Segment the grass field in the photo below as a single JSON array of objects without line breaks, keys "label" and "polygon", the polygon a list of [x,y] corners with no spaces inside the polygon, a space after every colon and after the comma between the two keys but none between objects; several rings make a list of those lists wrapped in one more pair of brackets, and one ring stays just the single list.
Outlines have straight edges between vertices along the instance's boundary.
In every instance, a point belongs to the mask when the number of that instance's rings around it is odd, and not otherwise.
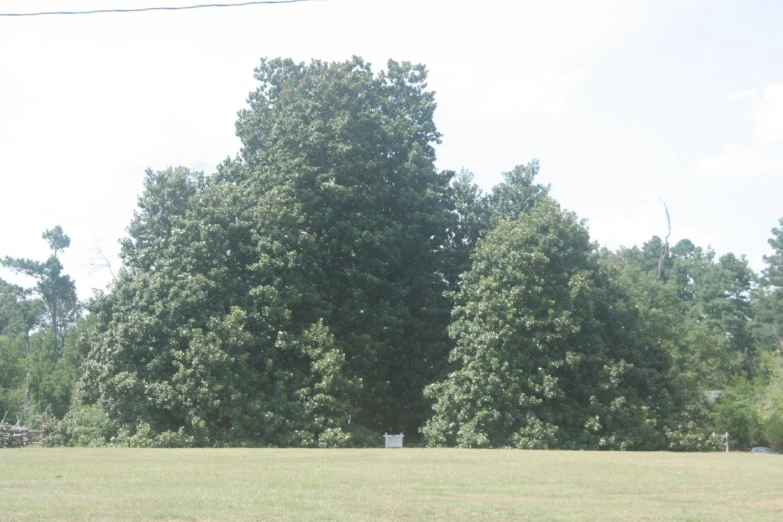
[{"label": "grass field", "polygon": [[731,453],[733,454],[614,453],[481,450],[311,450],[237,449],[213,450],[75,449],[26,448],[0,451],[0,520],[461,520],[470,519],[493,520],[783,520],[783,456]]}]

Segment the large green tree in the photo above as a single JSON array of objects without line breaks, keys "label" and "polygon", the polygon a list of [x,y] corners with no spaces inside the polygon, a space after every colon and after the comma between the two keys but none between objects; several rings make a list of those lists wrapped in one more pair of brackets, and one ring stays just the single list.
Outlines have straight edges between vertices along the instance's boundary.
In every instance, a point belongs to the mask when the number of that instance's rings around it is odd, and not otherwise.
[{"label": "large green tree", "polygon": [[450,332],[457,345],[449,356],[454,368],[447,378],[428,387],[428,394],[435,402],[435,413],[423,430],[430,444],[475,447],[656,449],[677,446],[666,430],[677,431],[667,424],[675,412],[674,388],[668,377],[669,356],[641,333],[637,311],[616,281],[612,269],[601,262],[584,226],[573,213],[563,212],[555,202],[545,197],[529,206],[527,198],[507,198],[507,207],[498,209],[497,223],[478,244],[471,269],[461,280]]},{"label": "large green tree", "polygon": [[67,329],[76,319],[80,311],[80,304],[77,297],[74,281],[68,275],[63,272],[64,268],[58,255],[70,246],[70,239],[59,225],[52,229],[46,230],[42,236],[49,246],[52,252],[51,256],[45,261],[38,261],[26,258],[16,258],[8,256],[0,261],[3,266],[15,272],[35,279],[36,283],[32,290],[41,298],[46,307],[47,313],[42,317],[44,325],[48,326],[55,337],[63,342]]},{"label": "large green tree", "polygon": [[177,440],[200,444],[336,445],[358,443],[362,429],[415,431],[429,408],[421,389],[438,376],[448,352],[446,278],[442,257],[452,216],[449,194],[450,174],[435,171],[433,145],[440,139],[431,117],[435,107],[423,67],[389,62],[387,70],[377,74],[359,58],[347,62],[298,64],[288,60],[263,60],[255,75],[261,85],[250,96],[250,107],[240,113],[237,128],[244,150],[207,179],[183,168],[147,173],[145,188],[122,251],[125,266],[111,290],[91,305],[100,325],[79,394],[80,402],[98,404],[113,420],[130,430],[148,429],[159,442]]},{"label": "large green tree", "polygon": [[250,108],[241,112],[237,126],[246,170],[264,189],[273,188],[289,198],[275,200],[280,212],[297,216],[299,233],[307,235],[308,244],[301,251],[318,270],[305,275],[317,301],[299,314],[308,323],[322,316],[344,351],[349,372],[363,379],[363,390],[353,419],[376,430],[403,430],[413,434],[426,414],[427,404],[420,393],[426,383],[437,375],[448,349],[445,330],[448,319],[448,303],[443,296],[443,267],[438,255],[445,242],[450,220],[448,190],[451,173],[439,173],[434,167],[434,145],[441,139],[432,118],[436,106],[433,93],[426,90],[427,73],[423,66],[389,61],[387,70],[374,74],[369,64],[356,57],[348,62],[297,64],[289,60],[264,60],[255,74],[261,85],[250,95]]},{"label": "large green tree", "polygon": [[97,404],[123,432],[132,437],[144,433],[145,443],[215,445],[229,444],[310,445],[339,445],[345,443],[348,413],[340,411],[356,385],[340,373],[345,356],[334,347],[333,336],[321,322],[294,322],[292,311],[303,305],[301,276],[309,270],[294,248],[301,235],[296,227],[271,219],[265,208],[279,194],[261,192],[252,183],[236,186],[214,177],[207,183],[201,175],[181,168],[147,173],[145,189],[122,250],[124,266],[109,293],[92,301],[90,308],[98,323],[77,397],[80,404]]}]

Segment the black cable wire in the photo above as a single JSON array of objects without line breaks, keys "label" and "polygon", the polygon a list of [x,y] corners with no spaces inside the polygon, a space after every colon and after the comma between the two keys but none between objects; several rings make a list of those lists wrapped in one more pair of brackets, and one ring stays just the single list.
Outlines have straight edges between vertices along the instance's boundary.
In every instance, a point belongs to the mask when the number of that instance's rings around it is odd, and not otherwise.
[{"label": "black cable wire", "polygon": [[222,3],[202,4],[182,6],[170,6],[138,8],[118,9],[103,9],[79,11],[60,11],[38,12],[16,13],[0,13],[0,17],[26,17],[56,15],[82,15],[116,13],[131,13],[157,11],[168,11],[191,10],[205,8],[221,8],[238,7],[254,5],[263,5],[286,4],[317,1],[318,0],[259,0],[255,1],[250,1],[230,3]]}]

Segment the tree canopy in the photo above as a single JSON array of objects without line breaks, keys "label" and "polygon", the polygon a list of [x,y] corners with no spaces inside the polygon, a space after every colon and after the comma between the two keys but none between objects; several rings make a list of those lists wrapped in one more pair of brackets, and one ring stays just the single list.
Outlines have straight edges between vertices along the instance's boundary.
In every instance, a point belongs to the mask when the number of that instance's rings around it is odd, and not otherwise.
[{"label": "tree canopy", "polygon": [[356,57],[340,63],[263,59],[254,72],[257,83],[235,125],[242,149],[207,175],[181,166],[147,171],[138,206],[121,243],[122,266],[107,291],[97,293],[83,308],[59,258],[71,241],[60,226],[43,232],[52,254],[44,261],[5,256],[1,264],[35,280],[29,289],[0,281],[0,406],[44,426],[48,444],[156,446],[241,446],[336,447],[378,445],[382,432],[405,432],[406,441],[434,446],[654,450],[715,450],[714,430],[735,432],[740,447],[761,443],[783,446],[781,335],[783,328],[783,221],[774,230],[765,270],[757,277],[744,257],[712,250],[684,238],[672,246],[657,236],[639,246],[609,251],[592,243],[586,223],[554,201],[548,185],[539,182],[539,161],[513,166],[490,191],[480,190],[469,170],[443,171],[436,167],[435,93],[428,89],[425,66],[390,61],[383,71]]},{"label": "tree canopy", "polygon": [[69,409],[71,395],[81,361],[81,354],[75,353],[69,339],[69,330],[80,317],[81,307],[77,298],[74,280],[66,274],[58,255],[70,245],[70,239],[59,225],[43,232],[42,238],[49,244],[53,254],[45,261],[6,256],[0,264],[16,273],[32,278],[35,282],[34,287],[26,288],[0,280],[0,409],[4,416],[10,413],[26,423],[37,420],[41,414],[62,417]]},{"label": "tree canopy", "polygon": [[432,122],[433,98],[426,88],[424,67],[390,62],[387,70],[375,75],[368,64],[356,59],[343,63],[296,64],[287,60],[264,60],[255,72],[260,85],[250,96],[250,108],[241,112],[236,127],[244,145],[241,156],[222,165],[217,174],[207,179],[183,168],[148,173],[138,210],[123,244],[124,269],[109,294],[95,301],[92,310],[100,318],[100,333],[81,387],[82,401],[99,403],[111,417],[132,431],[144,423],[156,434],[178,433],[203,445],[216,442],[286,445],[348,444],[365,429],[415,431],[428,407],[421,390],[439,374],[447,347],[448,304],[438,251],[443,247],[451,214],[448,197],[450,174],[435,171],[433,144],[440,138]]},{"label": "tree canopy", "polygon": [[673,408],[668,355],[641,335],[637,316],[608,267],[602,265],[585,227],[573,213],[565,212],[550,198],[529,207],[512,203],[499,209],[498,223],[477,245],[471,269],[462,276],[449,333],[457,343],[449,358],[455,367],[446,380],[428,387],[428,394],[435,402],[435,414],[424,429],[431,443],[471,447],[659,449],[666,446],[661,428]]}]

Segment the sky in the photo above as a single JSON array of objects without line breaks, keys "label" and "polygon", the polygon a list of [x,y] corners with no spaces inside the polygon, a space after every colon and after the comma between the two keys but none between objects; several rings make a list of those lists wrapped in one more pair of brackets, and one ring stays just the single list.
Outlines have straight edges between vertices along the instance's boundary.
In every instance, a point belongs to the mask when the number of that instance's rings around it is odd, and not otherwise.
[{"label": "sky", "polygon": [[[436,0],[320,0],[306,3],[168,12],[20,18],[0,17],[0,255],[44,259],[49,255],[41,232],[60,224],[73,242],[61,259],[84,299],[111,281],[106,259],[118,269],[118,243],[133,215],[147,167],[158,171],[177,164],[212,173],[216,164],[240,150],[233,123],[256,84],[252,72],[262,56],[335,61],[360,55],[380,70],[389,59],[427,64],[438,104],[435,120],[444,137],[437,149],[439,169],[470,169],[485,191],[501,180],[501,173],[537,157],[541,163],[540,182],[551,183],[554,198],[586,220],[596,243],[612,249],[640,245],[654,235],[666,235],[665,200],[671,215],[673,242],[686,237],[703,247],[746,255],[754,269],[762,269],[771,229],[783,215],[783,64],[783,1],[617,0],[480,1]],[[199,0],[4,0],[0,12],[17,12],[188,5]],[[0,277],[27,285],[33,284],[0,270]]]}]

